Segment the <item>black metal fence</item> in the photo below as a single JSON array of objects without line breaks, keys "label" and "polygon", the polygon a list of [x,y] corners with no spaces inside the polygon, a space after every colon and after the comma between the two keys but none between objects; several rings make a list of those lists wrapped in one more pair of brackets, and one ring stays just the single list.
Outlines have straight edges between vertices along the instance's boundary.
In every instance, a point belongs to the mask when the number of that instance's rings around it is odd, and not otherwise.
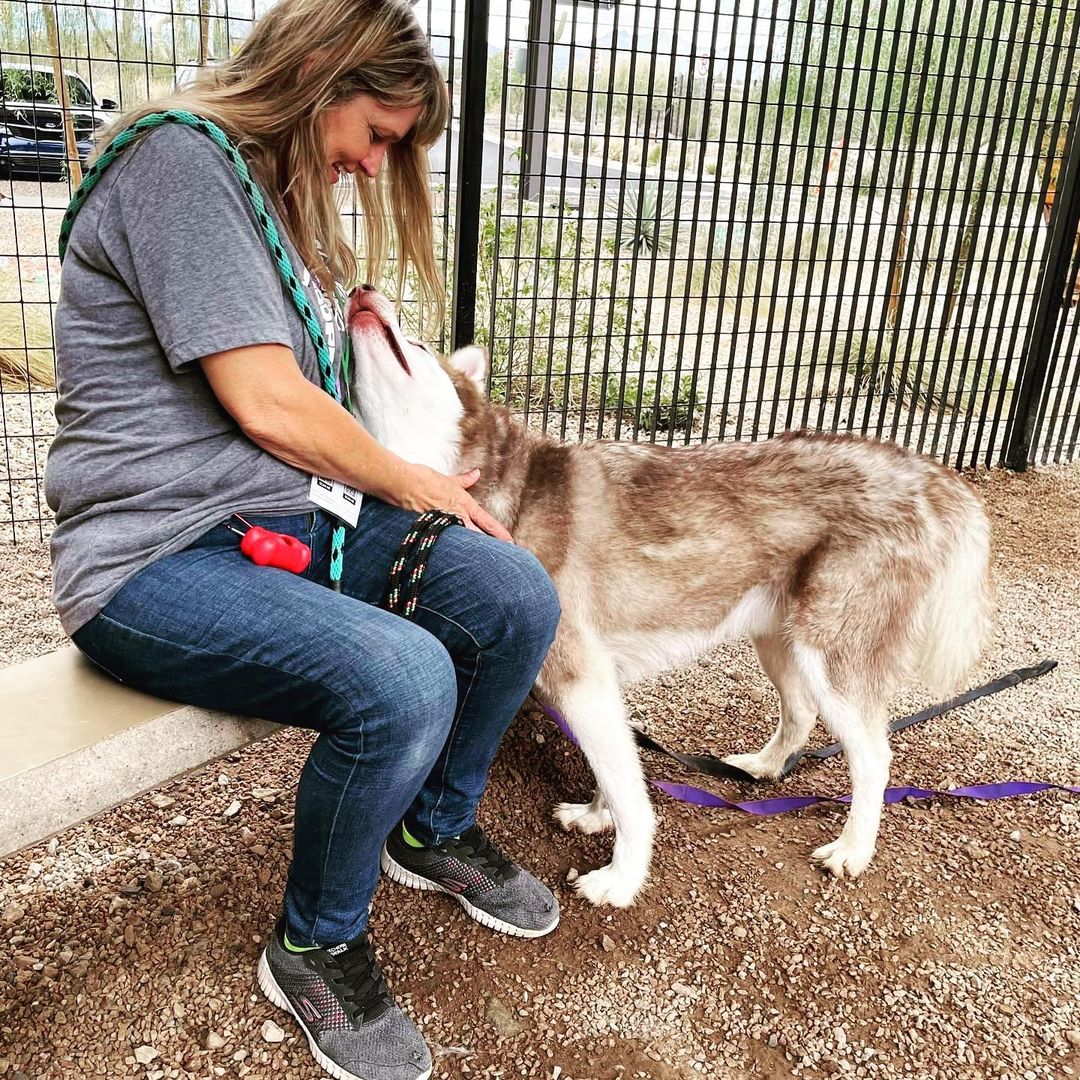
[{"label": "black metal fence", "polygon": [[494,394],[561,436],[601,435],[683,442],[703,438],[759,438],[796,425],[897,439],[960,466],[1070,459],[1077,447],[1078,316],[1078,18],[1075,3],[797,0],[720,5],[711,0],[563,5],[535,0],[497,21],[481,13],[473,65],[488,64],[488,96],[466,95],[463,126],[484,117],[484,163],[474,159],[461,191],[492,181],[479,200],[482,242],[476,264],[462,251],[457,283],[477,281],[476,323],[492,349]]},{"label": "black metal fence", "polygon": [[[972,6],[953,0],[625,0],[600,4],[551,0],[420,0],[416,7],[451,86],[455,120],[432,156],[433,184],[452,308],[445,345],[478,339],[491,349],[493,395],[560,437],[646,438],[667,441],[761,438],[795,426],[893,438],[961,467],[1073,460],[1080,442],[1080,21],[1074,0],[988,0]],[[0,527],[15,539],[43,536],[49,525],[40,480],[53,425],[51,321],[59,285],[56,234],[72,186],[62,161],[79,156],[107,98],[124,108],[186,78],[192,66],[226,54],[268,3],[224,0],[131,1],[139,5],[0,3],[0,169],[0,363],[4,455],[0,485]],[[76,144],[64,146],[52,122],[69,113]],[[357,237],[355,199],[343,207]],[[52,77],[58,52],[68,78]]]}]

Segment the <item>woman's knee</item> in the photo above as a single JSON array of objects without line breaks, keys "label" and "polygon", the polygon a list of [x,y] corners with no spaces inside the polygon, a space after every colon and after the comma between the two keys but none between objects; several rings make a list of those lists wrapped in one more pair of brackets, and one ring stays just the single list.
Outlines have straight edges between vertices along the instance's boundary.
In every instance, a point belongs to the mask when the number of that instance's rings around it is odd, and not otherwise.
[{"label": "woman's knee", "polygon": [[341,734],[352,733],[363,740],[367,752],[382,746],[424,754],[431,750],[435,755],[444,742],[456,708],[457,684],[454,663],[446,650],[434,636],[402,620],[400,638],[394,647],[365,655],[343,665],[327,683],[326,690],[334,700],[332,729]]},{"label": "woman's knee", "polygon": [[489,602],[495,606],[498,612],[500,626],[500,639],[504,642],[508,640],[520,645],[532,644],[539,652],[545,652],[554,638],[561,611],[557,592],[551,577],[536,557],[524,548],[508,547],[506,563],[498,579],[489,583]]}]

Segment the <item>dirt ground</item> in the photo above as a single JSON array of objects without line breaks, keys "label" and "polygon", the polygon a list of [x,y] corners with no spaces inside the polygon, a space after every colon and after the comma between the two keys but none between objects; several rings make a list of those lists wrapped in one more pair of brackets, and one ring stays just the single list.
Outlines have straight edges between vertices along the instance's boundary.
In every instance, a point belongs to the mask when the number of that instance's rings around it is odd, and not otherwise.
[{"label": "dirt ground", "polygon": [[[391,987],[418,1022],[436,1054],[436,1078],[539,1076],[561,1080],[830,1077],[1055,1080],[1080,1074],[1080,799],[1059,793],[986,804],[947,799],[886,809],[877,859],[860,881],[833,882],[809,865],[809,851],[839,831],[843,812],[826,806],[768,819],[685,807],[656,792],[660,824],[652,881],[639,904],[624,912],[593,908],[575,896],[566,879],[608,860],[611,839],[563,834],[549,816],[556,800],[588,798],[591,780],[577,753],[530,704],[506,736],[480,819],[499,843],[559,891],[563,923],[549,938],[531,942],[502,938],[470,921],[449,898],[414,893],[384,881],[377,895],[371,926]],[[291,794],[310,736],[286,731],[4,861],[0,867],[0,1072],[4,1080],[57,1080],[72,1077],[320,1077],[296,1025],[257,994],[252,976],[262,941],[275,919],[289,857]],[[892,783],[940,787],[1013,778],[1080,783],[1080,467],[978,477],[994,521],[1002,625],[972,684],[1052,655],[1062,662],[1054,673],[896,736]],[[671,745],[698,752],[755,748],[768,733],[778,705],[748,646],[717,649],[690,668],[639,685],[628,694],[636,721]],[[39,544],[3,550],[1,665],[53,648],[63,639],[48,608],[47,556]],[[782,787],[784,795],[848,791],[843,759],[803,765]],[[759,798],[777,789],[705,782],[728,797]],[[651,776],[690,780],[678,767],[649,759]],[[897,716],[928,703],[914,691],[895,704]]]}]

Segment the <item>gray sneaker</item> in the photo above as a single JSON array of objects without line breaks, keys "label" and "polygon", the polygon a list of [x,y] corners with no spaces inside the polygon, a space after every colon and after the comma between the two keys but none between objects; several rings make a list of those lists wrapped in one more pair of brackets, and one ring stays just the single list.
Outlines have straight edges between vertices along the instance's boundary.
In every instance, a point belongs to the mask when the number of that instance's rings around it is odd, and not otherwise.
[{"label": "gray sneaker", "polygon": [[394,881],[413,888],[439,891],[453,896],[473,919],[490,928],[519,937],[540,937],[553,931],[559,923],[559,907],[556,898],[546,886],[501,854],[475,824],[459,836],[436,846],[417,848],[403,840],[401,825],[393,830],[384,847],[381,858],[382,870]]},{"label": "gray sneaker", "polygon": [[285,949],[283,921],[278,924],[258,963],[258,983],[264,994],[275,1005],[292,1014],[307,1037],[311,1051],[319,1065],[338,1080],[426,1080],[431,1076],[432,1058],[418,1030],[394,1002],[386,986],[366,933],[351,941],[334,946],[295,953]]}]

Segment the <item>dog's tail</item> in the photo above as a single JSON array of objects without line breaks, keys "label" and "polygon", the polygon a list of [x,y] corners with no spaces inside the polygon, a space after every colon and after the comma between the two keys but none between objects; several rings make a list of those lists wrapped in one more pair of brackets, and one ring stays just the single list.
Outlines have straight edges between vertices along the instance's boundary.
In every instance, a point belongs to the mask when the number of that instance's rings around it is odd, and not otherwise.
[{"label": "dog's tail", "polygon": [[954,477],[957,498],[949,500],[950,511],[942,517],[942,564],[928,591],[921,621],[921,636],[916,653],[916,671],[930,691],[944,695],[953,693],[977,661],[993,630],[996,604],[989,571],[990,551],[990,525],[980,500],[964,481]]}]

